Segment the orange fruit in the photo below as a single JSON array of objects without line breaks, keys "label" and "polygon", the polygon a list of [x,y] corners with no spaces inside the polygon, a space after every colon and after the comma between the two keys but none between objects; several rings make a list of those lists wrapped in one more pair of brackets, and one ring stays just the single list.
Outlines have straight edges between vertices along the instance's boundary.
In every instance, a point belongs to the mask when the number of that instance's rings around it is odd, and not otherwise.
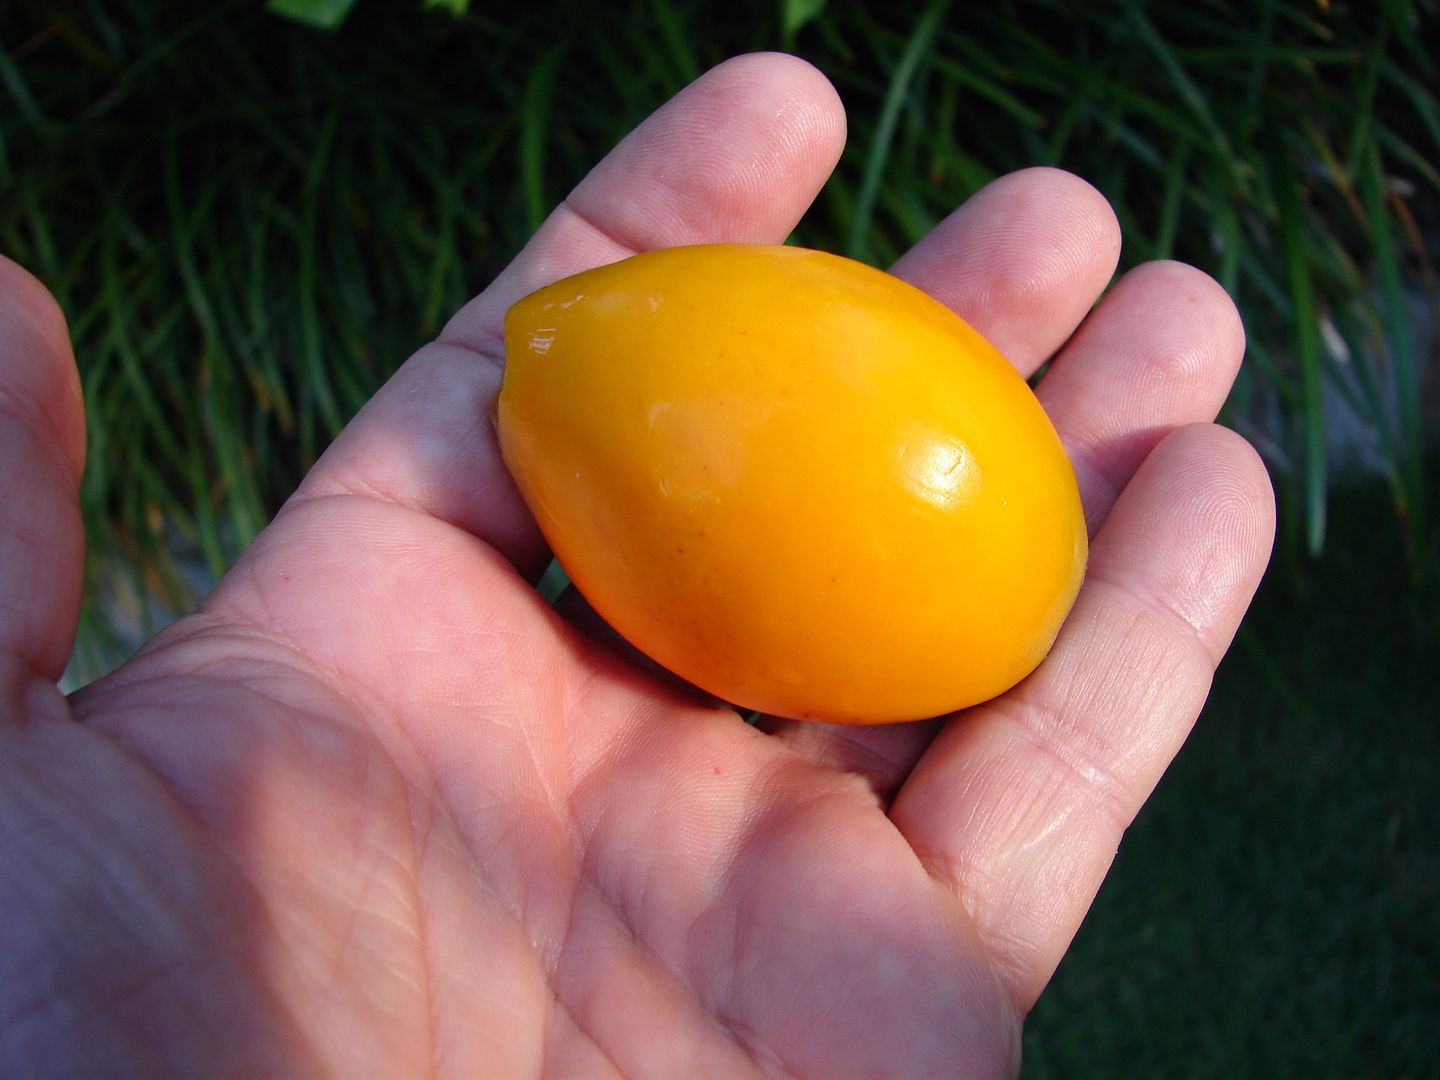
[{"label": "orange fruit", "polygon": [[596,611],[635,646],[682,678],[737,706],[791,718],[862,724],[946,714],[1002,693],[1034,669],[1047,652],[1078,591],[1087,555],[1086,529],[1073,470],[1049,420],[1025,381],[983,337],[941,303],[889,274],[835,255],[783,246],[707,245],[651,251],[556,282],[516,302],[506,318],[507,367],[495,414],[503,458],[557,558]]}]

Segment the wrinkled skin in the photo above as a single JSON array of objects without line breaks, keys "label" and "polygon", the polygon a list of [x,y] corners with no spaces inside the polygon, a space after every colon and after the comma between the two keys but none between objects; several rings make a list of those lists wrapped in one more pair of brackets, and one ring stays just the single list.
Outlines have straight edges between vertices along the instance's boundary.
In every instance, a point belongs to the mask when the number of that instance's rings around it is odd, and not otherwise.
[{"label": "wrinkled skin", "polygon": [[1168,263],[1133,270],[1095,306],[1117,263],[1118,227],[1105,201],[1078,178],[1045,169],[998,179],[938,227],[893,268],[971,320],[1026,374],[1059,351],[1039,391],[1076,465],[1094,544],[1088,580],[1049,660],[1006,697],[951,719],[867,730],[771,723],[759,731],[634,664],[573,604],[571,622],[540,603],[530,585],[546,554],[499,460],[487,418],[501,363],[500,318],[513,299],[549,280],[650,247],[701,241],[782,241],[835,164],[844,135],[840,105],[825,79],[796,59],[742,56],[706,74],[624,141],[549,219],[512,266],[405,365],[353,422],[202,608],[161,634],[115,674],[65,699],[54,685],[70,649],[79,597],[81,537],[74,493],[85,450],[78,384],[61,316],[44,290],[14,264],[0,262],[0,1043],[0,1073],[19,1076],[815,1076],[998,1076],[1017,1070],[1019,1025],[1066,949],[1131,819],[1187,733],[1269,555],[1273,501],[1263,467],[1243,440],[1212,424],[1244,349],[1232,304],[1201,272]]}]

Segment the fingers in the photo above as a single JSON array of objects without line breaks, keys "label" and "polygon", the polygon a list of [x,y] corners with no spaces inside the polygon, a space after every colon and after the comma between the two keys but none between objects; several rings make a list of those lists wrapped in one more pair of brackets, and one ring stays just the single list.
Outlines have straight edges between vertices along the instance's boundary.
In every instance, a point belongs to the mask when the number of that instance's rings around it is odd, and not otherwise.
[{"label": "fingers", "polygon": [[[969,203],[941,226],[958,233],[927,238],[928,251],[917,249],[908,271],[927,275],[917,283],[960,304],[990,304],[958,312],[993,338],[1010,340],[1010,357],[1025,374],[1037,367],[1051,343],[1067,342],[1037,390],[1074,464],[1091,535],[1099,529],[1119,493],[1160,438],[1184,424],[1214,420],[1229,391],[1244,352],[1244,331],[1229,295],[1204,273],[1179,263],[1151,263],[1130,272],[1090,311],[1114,266],[1108,240],[1113,219],[1100,196],[1078,179],[1052,170],[1029,170],[987,187],[990,212],[969,214]],[[862,773],[883,798],[897,788],[940,728],[938,720],[885,728],[835,729],[776,724],[773,728],[808,756]],[[1020,282],[1011,298],[973,280],[983,275],[966,240],[967,221],[984,231],[1006,223],[1035,222],[1043,207],[1055,208],[1060,220],[1039,219],[1040,226],[1060,234],[1046,245],[1033,236],[1016,245],[997,237],[976,242],[1015,262],[996,269],[995,279]],[[1093,248],[1089,263],[1074,254],[1087,236]],[[946,277],[945,255],[958,260],[953,279]],[[1016,206],[1007,208],[1002,197],[1015,197]],[[1033,283],[1049,281],[1048,293]]]},{"label": "fingers", "polygon": [[80,386],[62,313],[45,288],[18,265],[0,255],[0,700],[14,703],[37,676],[54,682],[62,675],[72,645],[80,598],[84,540],[76,493],[84,458],[84,425]]},{"label": "fingers", "polygon": [[844,136],[844,118],[836,93],[815,69],[791,56],[764,54],[736,58],[714,69],[674,98],[621,143],[548,219],[508,270],[450,321],[437,342],[415,355],[350,424],[302,486],[299,500],[337,493],[362,493],[418,509],[480,536],[526,573],[537,573],[546,558],[544,545],[500,460],[488,413],[503,363],[503,315],[515,300],[544,283],[645,249],[687,243],[732,241],[781,242],[808,206],[838,159]]},{"label": "fingers", "polygon": [[1227,397],[1244,353],[1244,330],[1233,303],[1218,283],[1200,271],[1180,263],[1160,262],[1143,265],[1125,276],[1100,304],[1042,380],[1036,392],[1060,434],[1075,469],[1090,530],[1093,537],[1135,470],[1164,435],[1185,423],[1214,420]]},{"label": "fingers", "polygon": [[977,329],[1027,377],[1060,347],[1080,323],[1110,281],[1118,261],[1121,232],[1106,198],[1080,178],[1056,169],[1034,167],[999,178],[974,195],[896,263],[892,272],[938,298]]},{"label": "fingers", "polygon": [[966,714],[938,735],[895,800],[891,816],[933,874],[960,894],[1021,1009],[1031,1006],[1068,945],[1112,860],[1121,835],[1178,749],[1203,705],[1213,675],[1268,562],[1274,526],[1273,500],[1267,474],[1253,450],[1235,434],[1213,425],[1192,425],[1164,438],[1128,485],[1096,539],[1085,587],[1050,656],[1038,671],[1012,693]]},{"label": "fingers", "polygon": [[[1037,168],[1014,173],[995,181],[971,198],[894,265],[893,272],[946,303],[987,337],[1027,377],[1065,343],[1090,310],[1114,274],[1120,243],[1118,222],[1104,197],[1078,177],[1055,169]],[[939,728],[938,720],[875,728],[767,721],[764,726],[806,757],[865,776],[883,799],[894,791]],[[1213,419],[1213,411],[1182,419]]]}]

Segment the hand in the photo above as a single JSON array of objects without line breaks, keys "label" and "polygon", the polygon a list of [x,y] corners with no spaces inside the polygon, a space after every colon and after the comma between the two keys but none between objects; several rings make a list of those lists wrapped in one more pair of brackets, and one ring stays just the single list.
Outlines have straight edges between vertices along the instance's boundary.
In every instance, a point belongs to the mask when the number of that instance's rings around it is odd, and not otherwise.
[{"label": "hand", "polygon": [[1186,735],[1268,557],[1274,517],[1266,473],[1251,448],[1213,421],[1239,364],[1244,336],[1230,300],[1198,270],[1162,263],[1132,271],[1091,311],[1117,264],[1118,226],[1104,199],[1078,178],[1047,169],[999,179],[940,225],[893,269],[970,319],[1027,375],[1060,350],[1038,391],[1075,461],[1094,541],[1088,580],[1052,654],[1035,675],[1004,697],[949,720],[860,730],[774,722],[763,732],[654,678],[547,609],[530,586],[547,554],[500,461],[487,417],[502,363],[501,316],[515,298],[551,279],[651,247],[710,241],[782,242],[834,166],[844,136],[840,104],[823,77],[793,58],[765,54],[731,60],[689,87],[624,141],[548,220],[513,264],[365,407],[201,609],[167,629],[116,673],[66,699],[55,689],[75,632],[83,543],[74,494],[84,452],[79,389],[60,313],[35,280],[0,260],[0,1042],[6,1075],[462,1076],[992,1076],[1016,1071],[1020,1024],[1073,936],[1130,821]]}]

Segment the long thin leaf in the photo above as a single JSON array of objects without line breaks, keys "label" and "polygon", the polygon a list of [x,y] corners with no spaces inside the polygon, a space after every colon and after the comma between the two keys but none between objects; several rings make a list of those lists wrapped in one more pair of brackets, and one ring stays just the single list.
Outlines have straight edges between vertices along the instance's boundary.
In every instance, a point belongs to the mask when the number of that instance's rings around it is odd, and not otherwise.
[{"label": "long thin leaf", "polygon": [[[1167,73],[1183,101],[1202,123],[1214,145],[1218,148],[1225,159],[1234,160],[1235,156],[1228,134],[1216,119],[1207,100],[1167,42],[1140,8],[1132,4],[1127,7],[1127,14],[1143,40]],[[1234,179],[1238,186],[1245,187],[1244,173],[1236,169]]]},{"label": "long thin leaf", "polygon": [[1400,508],[1403,518],[1412,530],[1423,531],[1426,492],[1421,406],[1420,366],[1398,254],[1393,242],[1386,198],[1386,184],[1379,155],[1372,145],[1362,162],[1359,175],[1360,189],[1369,218],[1371,247],[1380,282],[1386,342],[1392,369],[1400,431],[1404,504]]},{"label": "long thin leaf", "polygon": [[1279,179],[1277,191],[1282,250],[1292,311],[1292,338],[1301,378],[1301,420],[1304,432],[1305,535],[1307,549],[1314,557],[1324,548],[1327,479],[1321,353],[1309,254],[1303,233],[1301,197],[1297,181],[1285,172],[1282,160],[1275,169]]},{"label": "long thin leaf", "polygon": [[266,9],[275,14],[311,26],[327,30],[337,29],[346,19],[355,5],[356,0],[267,0]]},{"label": "long thin leaf", "polygon": [[650,5],[651,14],[659,28],[674,69],[677,85],[689,83],[699,76],[701,68],[671,0],[651,0]]},{"label": "long thin leaf", "polygon": [[877,120],[875,132],[870,143],[859,192],[845,247],[846,254],[860,259],[866,245],[878,189],[884,174],[897,121],[911,84],[949,6],[949,0],[932,0],[916,23],[906,47],[897,64]]},{"label": "long thin leaf", "polygon": [[520,112],[519,144],[520,184],[524,195],[528,230],[532,232],[540,226],[551,208],[544,180],[544,163],[547,138],[553,127],[550,103],[553,94],[557,69],[568,48],[568,42],[562,41],[545,50],[535,64],[526,84]]}]

